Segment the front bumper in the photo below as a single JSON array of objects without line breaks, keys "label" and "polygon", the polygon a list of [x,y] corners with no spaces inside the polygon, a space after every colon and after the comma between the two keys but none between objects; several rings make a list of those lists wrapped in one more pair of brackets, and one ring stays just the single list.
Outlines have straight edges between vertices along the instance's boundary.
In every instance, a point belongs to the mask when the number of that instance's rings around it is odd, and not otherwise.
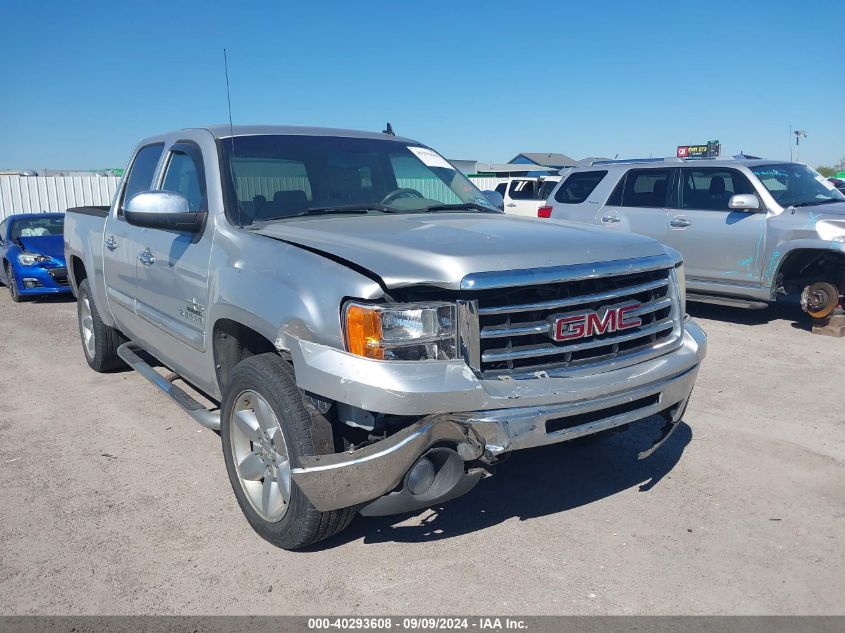
[{"label": "front bumper", "polygon": [[[384,365],[405,367],[411,363],[380,363],[357,358],[333,349],[337,382],[326,380],[328,349],[307,342],[291,349],[300,388],[372,411],[407,415],[420,414],[422,419],[385,439],[354,451],[304,458],[292,472],[294,481],[319,510],[325,511],[367,503],[395,489],[418,458],[434,445],[453,445],[464,461],[492,462],[502,453],[578,438],[661,413],[668,419],[660,439],[645,456],[664,442],[682,416],[698,373],[699,364],[706,354],[706,334],[692,320],[687,322],[681,346],[659,358],[607,372],[559,378],[541,378],[525,381],[478,380],[471,371],[450,370],[452,363],[412,364],[421,375],[414,380],[407,375],[396,376],[384,371]],[[358,367],[357,359],[370,364],[373,374],[344,375],[345,370]],[[438,378],[426,368],[431,365],[448,366]],[[400,379],[404,390],[394,389]]]},{"label": "front bumper", "polygon": [[35,265],[36,266],[17,266],[14,270],[19,294],[23,296],[66,293],[71,292],[66,267],[57,267],[47,268]]}]

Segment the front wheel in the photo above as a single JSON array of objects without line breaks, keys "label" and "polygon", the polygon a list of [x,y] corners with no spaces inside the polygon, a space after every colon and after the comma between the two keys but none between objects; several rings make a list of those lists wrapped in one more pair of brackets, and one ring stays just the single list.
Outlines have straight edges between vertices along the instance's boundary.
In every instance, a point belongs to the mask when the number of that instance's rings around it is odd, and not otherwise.
[{"label": "front wheel", "polygon": [[355,507],[327,512],[318,511],[291,479],[291,470],[302,456],[315,456],[315,429],[293,378],[292,367],[277,354],[267,353],[245,359],[234,368],[227,383],[222,406],[221,433],[225,463],[232,488],[243,513],[254,530],[270,543],[288,550],[300,549],[334,535],[347,527],[356,513]]},{"label": "front wheel", "polygon": [[14,271],[10,263],[6,263],[6,276],[8,283],[8,288],[12,302],[19,303],[25,299],[21,296],[18,289],[16,279],[14,275]]}]

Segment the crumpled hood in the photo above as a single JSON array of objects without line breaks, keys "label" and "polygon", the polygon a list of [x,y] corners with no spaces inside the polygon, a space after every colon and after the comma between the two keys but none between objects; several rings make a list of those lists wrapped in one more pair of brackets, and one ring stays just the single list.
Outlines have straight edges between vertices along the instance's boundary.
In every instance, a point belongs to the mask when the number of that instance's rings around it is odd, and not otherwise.
[{"label": "crumpled hood", "polygon": [[327,253],[351,262],[377,274],[389,288],[425,284],[458,289],[462,278],[470,273],[527,269],[588,263],[661,255],[667,253],[662,245],[649,238],[586,225],[513,216],[472,213],[374,215],[315,218],[274,222],[252,229],[257,233]]},{"label": "crumpled hood", "polygon": [[18,238],[23,245],[25,251],[35,254],[40,254],[49,256],[60,262],[64,262],[64,240],[62,235],[46,235],[48,236],[22,237]]}]

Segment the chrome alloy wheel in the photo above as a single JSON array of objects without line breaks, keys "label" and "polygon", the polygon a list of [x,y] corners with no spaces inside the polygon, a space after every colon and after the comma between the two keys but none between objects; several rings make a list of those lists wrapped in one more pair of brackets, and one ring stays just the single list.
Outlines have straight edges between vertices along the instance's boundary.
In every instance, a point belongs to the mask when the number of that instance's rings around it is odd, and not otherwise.
[{"label": "chrome alloy wheel", "polygon": [[290,499],[291,487],[291,470],[288,449],[280,426],[275,414],[264,398],[253,390],[247,390],[239,394],[232,409],[232,416],[229,422],[230,443],[233,453],[232,457],[241,486],[249,502],[258,515],[270,522],[277,522],[286,514]]},{"label": "chrome alloy wheel", "polygon": [[90,300],[87,295],[83,294],[80,301],[79,312],[79,317],[80,331],[85,351],[89,359],[94,359],[96,351],[95,344],[95,337],[93,320]]}]

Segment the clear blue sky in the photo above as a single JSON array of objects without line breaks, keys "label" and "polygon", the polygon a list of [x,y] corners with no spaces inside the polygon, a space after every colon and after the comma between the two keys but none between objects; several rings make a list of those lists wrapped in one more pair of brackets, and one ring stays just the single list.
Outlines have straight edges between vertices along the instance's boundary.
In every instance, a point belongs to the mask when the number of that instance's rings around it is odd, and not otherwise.
[{"label": "clear blue sky", "polygon": [[724,153],[748,152],[774,158],[788,157],[788,125],[809,130],[800,157],[813,165],[830,164],[845,156],[845,40],[841,1],[677,2],[459,2],[212,2],[37,2],[30,0],[0,0],[0,168],[95,168],[123,166],[136,140],[155,132],[227,121],[222,47],[229,48],[234,122],[318,125],[380,130],[389,119],[397,132],[429,144],[451,158],[505,161],[520,151],[559,151],[580,159],[588,155],[615,156],[674,155],[675,145],[720,138]]}]

